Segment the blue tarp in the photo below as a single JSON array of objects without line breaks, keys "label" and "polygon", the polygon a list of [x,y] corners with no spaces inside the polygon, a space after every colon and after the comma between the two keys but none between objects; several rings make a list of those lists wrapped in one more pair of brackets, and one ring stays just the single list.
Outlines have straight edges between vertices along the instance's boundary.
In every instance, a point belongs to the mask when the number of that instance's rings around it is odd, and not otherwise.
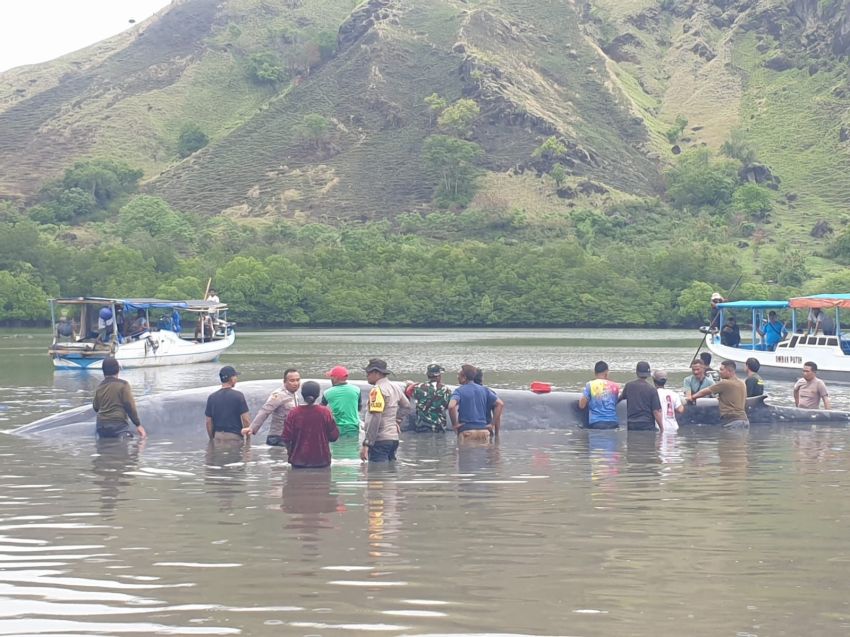
[{"label": "blue tarp", "polygon": [[743,300],[739,301],[718,303],[718,307],[726,309],[786,309],[789,305],[788,301],[768,300]]}]

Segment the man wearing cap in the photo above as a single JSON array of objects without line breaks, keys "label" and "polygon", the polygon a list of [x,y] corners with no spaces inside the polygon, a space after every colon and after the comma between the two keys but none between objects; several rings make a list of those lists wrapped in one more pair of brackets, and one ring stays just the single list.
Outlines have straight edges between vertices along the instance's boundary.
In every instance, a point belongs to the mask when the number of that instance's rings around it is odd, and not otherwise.
[{"label": "man wearing cap", "polygon": [[694,403],[699,398],[715,394],[717,395],[721,422],[724,428],[745,428],[750,426],[746,412],[746,398],[747,390],[744,382],[737,378],[735,361],[725,360],[720,365],[720,374],[721,380],[711,386],[692,394],[690,403]]},{"label": "man wearing cap", "polygon": [[427,382],[419,383],[413,383],[409,381],[405,391],[406,396],[416,401],[416,415],[414,429],[417,433],[426,432],[444,432],[446,428],[446,413],[451,397],[451,392],[442,382],[443,367],[436,363],[431,363],[426,370]]},{"label": "man wearing cap", "polygon": [[588,408],[588,429],[617,429],[619,425],[616,408],[620,389],[620,385],[608,379],[609,367],[605,361],[598,361],[594,367],[594,380],[586,383],[578,404],[580,409]]},{"label": "man wearing cap", "polygon": [[646,379],[650,376],[651,372],[649,362],[641,361],[636,364],[636,372],[637,378],[625,384],[619,398],[627,401],[627,430],[655,430],[664,431],[664,423],[659,395],[655,388],[648,383]]},{"label": "man wearing cap", "polygon": [[299,404],[297,393],[301,382],[300,374],[294,367],[284,371],[282,388],[276,390],[271,393],[250,424],[242,431],[242,435],[256,435],[270,415],[271,421],[265,444],[272,446],[286,446],[281,438],[286,417],[290,410]]},{"label": "man wearing cap", "polygon": [[249,410],[244,395],[235,389],[238,373],[232,366],[225,366],[220,369],[219,373],[221,388],[209,396],[205,407],[206,429],[210,440],[217,442],[242,442],[244,429],[250,426]]},{"label": "man wearing cap", "polygon": [[[453,391],[449,404],[449,414],[453,429],[458,433],[458,442],[486,442],[490,440],[491,431],[498,432],[500,428],[500,421],[504,403],[497,396],[493,390],[474,382],[479,369],[472,365],[463,364],[458,374],[459,386]],[[492,422],[488,423],[487,416],[489,410],[492,410]]]},{"label": "man wearing cap", "polygon": [[678,422],[675,414],[683,414],[685,410],[684,405],[678,393],[665,387],[668,379],[666,370],[657,369],[652,372],[653,381],[661,403],[664,426],[663,432],[674,432],[678,430]]},{"label": "man wearing cap", "polygon": [[410,402],[403,392],[387,377],[391,373],[383,359],[372,358],[364,369],[367,375],[367,381],[374,386],[370,389],[365,428],[365,435],[360,454],[361,461],[380,462],[394,461],[399,443],[400,424],[410,409]]},{"label": "man wearing cap", "polygon": [[323,393],[321,404],[330,408],[341,435],[358,435],[360,422],[359,413],[361,405],[361,392],[359,388],[348,383],[349,372],[344,366],[335,366],[324,375],[331,380],[332,386]]},{"label": "man wearing cap", "polygon": [[135,426],[140,438],[145,438],[147,434],[139,419],[132,391],[128,382],[118,378],[120,367],[116,358],[108,357],[102,361],[102,370],[104,379],[95,391],[92,406],[97,415],[96,422],[96,432],[99,437],[104,438],[132,437],[127,420],[129,419]]}]

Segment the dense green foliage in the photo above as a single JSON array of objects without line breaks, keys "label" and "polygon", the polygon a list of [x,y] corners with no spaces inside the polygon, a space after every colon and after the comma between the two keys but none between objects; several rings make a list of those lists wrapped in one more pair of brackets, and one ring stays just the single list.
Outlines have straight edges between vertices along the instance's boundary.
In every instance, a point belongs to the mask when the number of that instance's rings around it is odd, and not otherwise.
[{"label": "dense green foliage", "polygon": [[189,156],[207,145],[209,141],[208,137],[197,124],[189,123],[184,126],[181,130],[178,140],[177,150],[180,157],[184,158]]}]

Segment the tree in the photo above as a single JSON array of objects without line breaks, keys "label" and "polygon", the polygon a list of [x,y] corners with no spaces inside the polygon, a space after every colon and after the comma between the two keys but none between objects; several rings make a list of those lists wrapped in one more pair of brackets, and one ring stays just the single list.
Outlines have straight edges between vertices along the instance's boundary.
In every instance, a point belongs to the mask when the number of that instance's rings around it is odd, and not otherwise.
[{"label": "tree", "polygon": [[775,249],[766,254],[763,261],[762,272],[766,279],[782,286],[787,286],[799,289],[810,277],[810,271],[807,264],[807,259],[801,250],[782,243]]},{"label": "tree", "polygon": [[681,114],[676,117],[674,126],[669,129],[664,133],[669,143],[674,144],[679,140],[689,121]]},{"label": "tree", "polygon": [[459,203],[466,203],[470,200],[473,193],[475,176],[477,172],[473,162],[482,152],[481,148],[475,143],[443,135],[432,135],[426,140],[423,151],[423,159],[430,170],[438,179],[437,191],[438,199]]},{"label": "tree", "polygon": [[733,209],[743,215],[749,220],[757,222],[764,222],[768,220],[773,207],[773,201],[769,190],[754,183],[747,183],[738,187],[733,194]]},{"label": "tree", "polygon": [[312,113],[305,116],[296,130],[298,138],[312,146],[319,151],[326,143],[330,141],[330,133],[332,129],[332,124],[330,120],[323,116],[317,113]]},{"label": "tree", "polygon": [[284,77],[283,67],[280,59],[274,52],[268,51],[252,54],[249,59],[247,68],[248,76],[256,83],[262,85],[274,85],[281,81]]},{"label": "tree", "polygon": [[67,190],[77,188],[91,194],[99,208],[108,209],[110,205],[121,197],[136,191],[139,181],[143,175],[142,170],[134,169],[124,163],[110,160],[93,160],[77,163],[66,171],[61,183],[62,187]]},{"label": "tree", "polygon": [[557,162],[552,168],[549,173],[550,178],[552,178],[556,185],[556,189],[560,189],[563,184],[565,180],[567,175],[563,165]]},{"label": "tree", "polygon": [[30,209],[29,216],[35,221],[42,224],[61,223],[73,223],[91,217],[98,209],[98,204],[92,193],[76,187],[58,190],[53,199],[37,205]]},{"label": "tree", "polygon": [[480,108],[474,100],[465,98],[458,100],[451,105],[445,108],[439,116],[437,122],[440,129],[445,131],[450,134],[460,137],[466,137],[471,131],[471,126],[480,114]]},{"label": "tree", "polygon": [[694,324],[707,322],[709,312],[709,301],[714,290],[710,284],[700,281],[694,281],[687,287],[680,292],[677,301],[677,314],[679,319],[685,322]]},{"label": "tree", "polygon": [[191,225],[184,216],[170,207],[167,202],[160,198],[147,195],[139,195],[134,198],[119,211],[118,219],[121,232],[125,236],[141,230],[147,232],[152,237],[159,240],[163,240],[173,246],[192,243],[193,234]]},{"label": "tree", "polygon": [[537,159],[555,160],[566,156],[568,151],[567,146],[555,136],[550,136],[537,148],[532,153],[532,158]]},{"label": "tree", "polygon": [[0,269],[0,321],[17,320],[38,320],[46,317],[48,303],[47,294],[31,276],[25,273],[14,273]]},{"label": "tree", "polygon": [[681,156],[673,168],[666,173],[668,182],[668,193],[674,205],[681,209],[705,206],[720,208],[729,203],[738,181],[737,170],[731,161],[715,161],[708,149],[700,148],[691,150]]},{"label": "tree", "polygon": [[434,117],[438,116],[448,105],[448,101],[435,92],[425,98],[424,100],[429,110],[429,128],[433,123]]},{"label": "tree", "polygon": [[193,123],[187,123],[181,130],[179,135],[177,148],[178,154],[181,158],[187,157],[204,147],[208,144],[209,140],[208,136],[203,132],[197,124]]}]

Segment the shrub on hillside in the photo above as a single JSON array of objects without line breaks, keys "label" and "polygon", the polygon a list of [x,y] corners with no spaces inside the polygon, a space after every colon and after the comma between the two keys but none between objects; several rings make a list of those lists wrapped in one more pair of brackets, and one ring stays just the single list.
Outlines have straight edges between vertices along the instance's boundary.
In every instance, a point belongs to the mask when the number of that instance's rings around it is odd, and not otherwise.
[{"label": "shrub on hillside", "polygon": [[191,123],[187,123],[181,130],[178,140],[178,155],[182,158],[187,157],[204,147],[208,144],[209,140],[208,136],[203,132],[197,124]]},{"label": "shrub on hillside", "polygon": [[274,52],[268,51],[252,54],[248,61],[247,72],[250,79],[254,82],[261,85],[273,85],[283,80],[284,76],[284,71],[282,63],[280,59]]},{"label": "shrub on hillside", "polygon": [[431,135],[426,141],[423,150],[423,158],[428,169],[437,178],[436,199],[440,205],[447,206],[453,204],[466,205],[474,194],[474,185],[478,171],[474,164],[475,160],[482,154],[482,148],[475,143],[444,135]]},{"label": "shrub on hillside", "polygon": [[471,131],[471,126],[480,114],[480,108],[474,100],[470,99],[460,99],[445,108],[439,116],[437,122],[440,129],[450,134],[460,137],[465,137],[469,135]]},{"label": "shrub on hillside", "polygon": [[738,173],[736,163],[726,160],[716,160],[708,149],[700,148],[691,150],[681,156],[676,163],[666,174],[668,182],[668,195],[675,206],[681,209],[689,208],[710,207],[721,211],[730,203],[734,191],[738,184]]}]

